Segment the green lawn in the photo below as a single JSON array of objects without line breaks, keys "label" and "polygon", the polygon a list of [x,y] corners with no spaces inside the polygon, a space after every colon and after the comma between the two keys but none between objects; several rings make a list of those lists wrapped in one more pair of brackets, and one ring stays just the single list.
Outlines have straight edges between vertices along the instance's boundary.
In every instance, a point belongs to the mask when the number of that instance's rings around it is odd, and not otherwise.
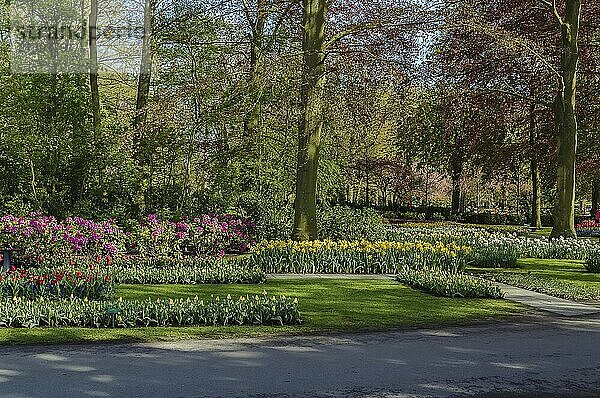
[{"label": "green lawn", "polygon": [[524,307],[504,300],[460,299],[437,298],[411,289],[391,280],[309,280],[292,279],[270,281],[264,285],[161,285],[157,286],[143,285],[122,285],[116,294],[126,299],[139,299],[163,297],[177,298],[198,296],[208,298],[212,295],[232,296],[261,294],[265,289],[270,294],[297,297],[300,301],[300,310],[306,323],[295,327],[216,327],[160,328],[103,330],[70,328],[62,329],[0,330],[0,344],[54,343],[112,341],[118,340],[143,341],[190,338],[210,338],[302,334],[393,329],[426,326],[457,325],[515,315],[523,311]]},{"label": "green lawn", "polygon": [[600,274],[593,274],[586,271],[583,261],[547,259],[519,259],[518,264],[520,268],[500,269],[468,268],[468,272],[483,273],[499,275],[497,280],[524,288],[559,297],[575,300],[600,302]]},{"label": "green lawn", "polygon": [[572,260],[540,259],[519,259],[517,264],[520,268],[502,269],[469,268],[470,271],[481,272],[505,272],[525,273],[532,274],[540,278],[551,279],[557,279],[575,284],[576,285],[600,288],[600,274],[594,274],[587,272],[584,266],[584,261]]}]

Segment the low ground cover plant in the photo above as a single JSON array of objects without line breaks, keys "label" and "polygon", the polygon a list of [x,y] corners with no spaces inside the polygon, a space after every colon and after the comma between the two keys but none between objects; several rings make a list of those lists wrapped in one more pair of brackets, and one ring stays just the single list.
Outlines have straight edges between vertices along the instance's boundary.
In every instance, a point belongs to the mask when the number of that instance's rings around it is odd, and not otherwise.
[{"label": "low ground cover plant", "polygon": [[54,300],[68,298],[78,298],[92,300],[107,300],[113,297],[115,287],[115,283],[109,271],[100,269],[92,270],[56,269],[52,270],[36,269],[25,270],[12,267],[9,272],[0,276],[0,298],[23,298],[31,300],[41,298],[48,300]]},{"label": "low ground cover plant", "polygon": [[225,298],[213,297],[209,302],[198,298],[188,299],[165,299],[134,301],[120,299],[112,302],[92,301],[85,299],[65,299],[57,301],[49,301],[42,298],[34,300],[18,298],[0,300],[0,327],[13,328],[58,327],[112,328],[186,326],[270,325],[293,325],[301,323],[297,300],[283,296],[269,296],[266,292],[262,295],[244,296],[235,299],[229,296]]},{"label": "low ground cover plant", "polygon": [[404,269],[399,272],[396,278],[399,282],[420,290],[439,296],[446,297],[477,298],[488,298],[499,299],[504,297],[504,294],[500,288],[489,281],[471,276],[460,272],[450,272],[424,268],[416,270],[412,269]]},{"label": "low ground cover plant", "polygon": [[573,300],[600,300],[600,288],[592,286],[583,285],[564,280],[560,280],[552,278],[541,277],[531,273],[498,272],[494,273],[481,274],[481,277],[494,281],[546,294],[557,297]]},{"label": "low ground cover plant", "polygon": [[520,254],[519,250],[514,245],[498,243],[497,245],[485,245],[479,246],[472,250],[468,260],[471,265],[484,268],[514,268],[518,267],[517,262]]},{"label": "low ground cover plant", "polygon": [[466,259],[471,250],[467,247],[454,244],[415,242],[379,242],[357,241],[323,241],[305,242],[283,241],[264,241],[252,248],[252,255],[244,260],[249,267],[256,267],[267,273],[316,273],[383,274],[393,274],[404,268],[434,268],[454,272],[464,269],[466,265]]}]

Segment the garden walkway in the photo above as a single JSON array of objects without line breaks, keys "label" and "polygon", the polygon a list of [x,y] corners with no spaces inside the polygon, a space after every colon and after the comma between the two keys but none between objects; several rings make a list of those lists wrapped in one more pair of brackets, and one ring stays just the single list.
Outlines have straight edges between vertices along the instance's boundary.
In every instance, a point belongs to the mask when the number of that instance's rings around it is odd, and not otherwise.
[{"label": "garden walkway", "polygon": [[589,305],[547,295],[520,288],[503,284],[498,284],[505,293],[505,298],[540,310],[563,316],[582,316],[596,314],[600,314],[600,307]]},{"label": "garden walkway", "polygon": [[[517,302],[539,310],[562,316],[583,316],[587,315],[600,314],[600,307],[589,305],[547,295],[516,287],[498,283],[498,284],[505,293],[505,298],[509,300]],[[364,275],[342,274],[330,275],[332,274],[272,274],[267,276],[270,279],[292,279],[296,278],[303,279],[375,279],[379,280],[386,279],[393,279],[394,275]]]}]

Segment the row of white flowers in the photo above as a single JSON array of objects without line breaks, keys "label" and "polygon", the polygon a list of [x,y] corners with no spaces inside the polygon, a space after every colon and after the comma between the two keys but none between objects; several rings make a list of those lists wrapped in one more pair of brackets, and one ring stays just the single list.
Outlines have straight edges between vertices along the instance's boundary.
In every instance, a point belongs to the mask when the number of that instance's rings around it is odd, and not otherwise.
[{"label": "row of white flowers", "polygon": [[514,255],[521,258],[569,259],[582,260],[587,258],[588,253],[600,249],[600,240],[561,238],[551,240],[547,237],[532,237],[512,231],[490,230],[474,227],[454,225],[446,225],[434,224],[430,226],[413,224],[396,228],[390,231],[390,239],[404,241],[416,241],[454,243],[472,247],[474,252],[481,251],[491,252],[496,251]]}]

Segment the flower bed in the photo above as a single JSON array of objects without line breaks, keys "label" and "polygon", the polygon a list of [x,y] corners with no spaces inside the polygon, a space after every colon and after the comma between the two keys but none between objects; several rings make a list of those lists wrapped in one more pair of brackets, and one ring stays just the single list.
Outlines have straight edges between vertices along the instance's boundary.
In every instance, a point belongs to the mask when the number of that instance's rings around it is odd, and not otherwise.
[{"label": "flower bed", "polygon": [[513,266],[518,258],[568,259],[579,260],[585,259],[589,251],[598,244],[590,240],[580,239],[566,239],[562,238],[550,240],[546,237],[531,237],[523,236],[515,232],[504,232],[482,228],[457,226],[456,225],[422,224],[417,225],[413,224],[407,226],[395,228],[389,231],[389,239],[399,241],[418,241],[452,243],[471,246],[473,250],[470,260],[474,265],[485,266]]},{"label": "flower bed", "polygon": [[453,244],[414,242],[323,241],[305,242],[280,241],[264,241],[252,248],[252,256],[243,260],[250,267],[254,266],[268,273],[337,273],[360,274],[393,274],[404,268],[436,268],[454,272],[463,269],[466,265],[466,258],[470,251],[468,247]]},{"label": "flower bed", "polygon": [[579,237],[600,237],[600,221],[592,220],[585,220],[580,224],[576,225],[576,232]]},{"label": "flower bed", "polygon": [[398,281],[420,290],[439,296],[446,297],[477,298],[490,298],[499,299],[504,297],[504,294],[499,287],[488,281],[470,276],[463,273],[456,273],[436,270],[434,269],[423,269],[417,270],[405,269],[400,271],[397,277]]},{"label": "flower bed", "polygon": [[258,268],[236,260],[229,260],[209,258],[191,258],[185,259],[173,259],[169,258],[159,259],[150,259],[142,261],[134,261],[120,262],[110,268],[116,282],[128,284],[258,284],[266,282],[266,274]]},{"label": "flower bed", "polygon": [[52,300],[72,297],[93,300],[106,300],[112,298],[114,291],[114,282],[110,275],[107,271],[95,270],[82,271],[65,269],[47,270],[40,269],[26,270],[18,270],[13,267],[8,273],[0,276],[0,298],[13,298],[17,297],[31,299],[43,298]]},{"label": "flower bed", "polygon": [[217,297],[209,301],[195,299],[165,299],[138,301],[119,300],[111,302],[92,301],[77,299],[66,299],[57,301],[37,300],[27,300],[19,298],[0,300],[0,327],[11,328],[54,327],[120,328],[162,326],[217,326],[240,325],[293,325],[301,323],[297,300],[285,297],[268,296],[265,292],[262,296],[233,298],[229,297],[221,299]]}]

